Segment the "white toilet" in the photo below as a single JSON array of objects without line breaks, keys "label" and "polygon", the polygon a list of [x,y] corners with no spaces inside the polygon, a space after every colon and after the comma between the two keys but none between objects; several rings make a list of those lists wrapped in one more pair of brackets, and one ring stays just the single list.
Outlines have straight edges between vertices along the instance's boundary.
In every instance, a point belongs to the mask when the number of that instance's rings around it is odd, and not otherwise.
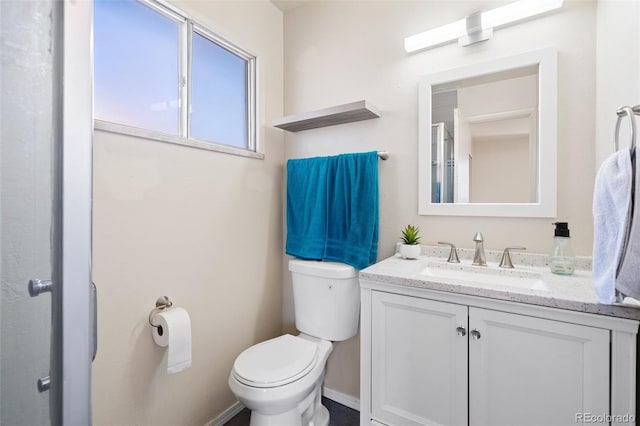
[{"label": "white toilet", "polygon": [[242,352],[237,358],[229,378],[229,386],[238,399],[252,411],[250,426],[327,426],[329,421],[329,412],[321,403],[321,389],[326,361],[332,350],[332,341],[347,340],[357,333],[359,321],[360,293],[357,270],[347,264],[293,259],[288,262],[293,284],[296,326],[301,333],[297,337],[287,334],[255,345]]}]

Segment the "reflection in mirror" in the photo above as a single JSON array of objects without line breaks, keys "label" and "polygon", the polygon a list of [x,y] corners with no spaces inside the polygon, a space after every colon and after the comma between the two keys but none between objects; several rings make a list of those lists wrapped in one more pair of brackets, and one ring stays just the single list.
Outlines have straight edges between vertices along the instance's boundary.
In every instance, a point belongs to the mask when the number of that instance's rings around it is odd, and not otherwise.
[{"label": "reflection in mirror", "polygon": [[[498,216],[551,216],[555,215],[556,85],[555,51],[546,50],[425,76],[421,82],[420,99],[420,156],[420,213]],[[544,56],[549,60],[543,64]]]},{"label": "reflection in mirror", "polygon": [[530,66],[486,75],[481,78],[474,77],[432,86],[432,203],[535,203],[537,199],[537,152],[538,66]]}]

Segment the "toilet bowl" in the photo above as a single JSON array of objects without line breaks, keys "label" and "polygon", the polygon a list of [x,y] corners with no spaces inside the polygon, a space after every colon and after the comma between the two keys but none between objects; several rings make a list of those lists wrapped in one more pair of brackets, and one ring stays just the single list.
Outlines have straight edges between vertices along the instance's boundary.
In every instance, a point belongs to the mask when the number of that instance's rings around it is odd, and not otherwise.
[{"label": "toilet bowl", "polygon": [[297,336],[287,334],[261,343],[246,350],[237,358],[229,378],[229,386],[240,402],[252,411],[251,426],[295,426],[312,424],[316,426],[327,426],[329,419],[328,413],[320,402],[325,365],[332,348],[332,342],[301,334]]},{"label": "toilet bowl", "polygon": [[360,298],[358,272],[351,266],[339,263],[293,259],[288,262],[293,284],[296,326],[301,333],[296,336],[286,334],[257,344],[243,351],[236,359],[228,380],[229,386],[240,402],[252,411],[250,426],[327,426],[329,422],[329,412],[321,403],[321,392],[326,362],[332,350],[332,341],[347,340],[357,333],[359,320]]}]

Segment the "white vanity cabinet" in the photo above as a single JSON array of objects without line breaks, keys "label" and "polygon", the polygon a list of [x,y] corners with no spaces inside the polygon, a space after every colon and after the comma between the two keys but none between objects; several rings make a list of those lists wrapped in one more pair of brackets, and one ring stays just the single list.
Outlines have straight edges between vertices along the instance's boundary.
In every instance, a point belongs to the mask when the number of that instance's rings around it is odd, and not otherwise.
[{"label": "white vanity cabinet", "polygon": [[576,425],[576,413],[609,413],[609,352],[610,330],[491,310],[469,307],[469,424],[474,425]]},{"label": "white vanity cabinet", "polygon": [[[467,358],[468,340],[466,336],[468,310],[465,306],[380,292],[373,292],[371,306],[371,409],[373,418],[390,425],[413,425],[436,424],[464,425],[467,421]],[[455,331],[459,326],[460,334]]]},{"label": "white vanity cabinet", "polygon": [[361,280],[362,290],[361,353],[361,425],[509,425],[574,425],[580,423],[578,415],[635,415],[635,358],[637,325],[636,321],[462,295],[365,281]]}]

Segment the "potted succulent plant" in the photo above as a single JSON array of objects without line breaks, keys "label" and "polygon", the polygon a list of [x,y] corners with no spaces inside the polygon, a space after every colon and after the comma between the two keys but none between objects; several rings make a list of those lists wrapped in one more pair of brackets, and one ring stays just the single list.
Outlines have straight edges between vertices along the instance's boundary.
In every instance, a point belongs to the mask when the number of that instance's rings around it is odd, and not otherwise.
[{"label": "potted succulent plant", "polygon": [[419,227],[411,225],[407,225],[402,231],[401,239],[402,243],[399,250],[400,254],[403,258],[410,259],[416,259],[420,255],[421,249],[419,245],[420,236],[419,235]]}]

